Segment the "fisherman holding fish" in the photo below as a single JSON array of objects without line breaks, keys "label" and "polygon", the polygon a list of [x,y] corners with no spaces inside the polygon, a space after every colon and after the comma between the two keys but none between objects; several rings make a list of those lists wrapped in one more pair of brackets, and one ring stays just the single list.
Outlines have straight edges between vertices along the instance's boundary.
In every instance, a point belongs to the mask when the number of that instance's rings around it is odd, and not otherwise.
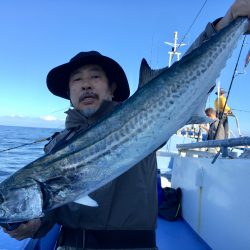
[{"label": "fisherman holding fish", "polygon": [[[22,224],[13,231],[3,230],[15,239],[20,240],[30,237],[39,238],[45,235],[56,222],[62,226],[57,245],[57,249],[153,249],[157,249],[155,238],[155,234],[157,215],[157,173],[156,154],[153,152],[119,177],[91,193],[88,201],[89,207],[73,202],[46,212],[44,217],[33,219]],[[119,64],[114,60],[95,51],[79,53],[68,62],[53,69],[47,75],[47,85],[52,94],[70,100],[73,108],[67,111],[66,128],[44,147],[46,153],[52,152],[63,145],[80,131],[83,131],[109,114],[121,103],[129,97],[129,87],[125,73]],[[195,42],[192,48],[198,47],[204,41],[208,39],[215,33],[227,25],[238,16],[246,16],[250,19],[250,0],[236,0],[223,18],[208,24],[205,30]]]}]

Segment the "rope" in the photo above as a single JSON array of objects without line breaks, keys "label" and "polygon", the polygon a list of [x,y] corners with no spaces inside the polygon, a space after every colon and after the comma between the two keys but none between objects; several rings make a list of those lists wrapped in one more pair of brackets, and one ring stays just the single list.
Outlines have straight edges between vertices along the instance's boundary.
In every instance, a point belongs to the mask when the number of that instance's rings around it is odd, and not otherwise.
[{"label": "rope", "polygon": [[245,110],[235,109],[231,109],[239,112],[245,112],[250,113],[250,111],[249,110]]},{"label": "rope", "polygon": [[207,2],[207,0],[205,0],[202,6],[198,12],[196,16],[193,21],[189,27],[187,31],[184,35],[181,41],[177,47],[176,49],[178,49],[183,42],[190,31],[197,20],[202,11],[205,6]]}]

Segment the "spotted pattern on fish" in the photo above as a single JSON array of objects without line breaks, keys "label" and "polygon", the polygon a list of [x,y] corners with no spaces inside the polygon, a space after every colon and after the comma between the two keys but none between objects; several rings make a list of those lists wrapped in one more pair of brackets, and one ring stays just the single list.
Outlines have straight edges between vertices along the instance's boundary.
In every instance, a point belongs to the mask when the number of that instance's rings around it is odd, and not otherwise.
[{"label": "spotted pattern on fish", "polygon": [[[149,82],[144,81],[145,85],[107,117],[87,130],[72,138],[66,145],[52,153],[38,159],[20,170],[0,184],[0,195],[4,201],[0,203],[0,222],[12,222],[40,217],[43,212],[73,201],[94,191],[116,178],[129,169],[168,140],[176,131],[187,123],[193,116],[198,117],[197,113],[206,101],[207,94],[212,87],[241,36],[246,30],[248,23],[247,18],[238,18],[237,20],[199,47],[174,64],[170,68],[159,71],[159,75],[155,75]],[[12,199],[14,192],[16,200]]]}]

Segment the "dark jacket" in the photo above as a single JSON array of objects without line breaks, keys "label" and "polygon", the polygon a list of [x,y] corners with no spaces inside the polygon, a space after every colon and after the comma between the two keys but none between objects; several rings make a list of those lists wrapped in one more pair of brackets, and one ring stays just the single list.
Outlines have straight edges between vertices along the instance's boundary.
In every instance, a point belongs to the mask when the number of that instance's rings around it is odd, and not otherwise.
[{"label": "dark jacket", "polygon": [[[70,203],[49,212],[42,220],[42,226],[34,237],[39,238],[47,233],[52,226],[57,223],[63,226],[64,235],[62,241],[64,242],[71,241],[72,237],[80,232],[79,237],[86,237],[90,231],[103,230],[107,231],[118,230],[155,230],[156,226],[157,212],[157,188],[156,190],[157,170],[156,155],[154,151],[147,157],[134,166],[134,167],[110,183],[90,194],[90,197],[97,201],[99,207],[90,207],[74,203]],[[96,117],[90,119],[82,118],[82,129],[86,128],[111,111],[117,104],[111,103],[106,103],[104,108],[101,109]],[[44,149],[49,152],[63,141],[67,140],[67,135],[71,136],[78,131],[78,125],[73,132],[69,134],[69,129],[63,131],[54,138]],[[72,229],[81,229],[79,232],[72,231]]]},{"label": "dark jacket", "polygon": [[[216,118],[211,124],[210,122],[209,129],[207,139],[208,140],[218,140],[225,139],[225,137],[224,128],[222,122],[221,125],[219,119]],[[219,129],[218,127],[219,125]]]}]

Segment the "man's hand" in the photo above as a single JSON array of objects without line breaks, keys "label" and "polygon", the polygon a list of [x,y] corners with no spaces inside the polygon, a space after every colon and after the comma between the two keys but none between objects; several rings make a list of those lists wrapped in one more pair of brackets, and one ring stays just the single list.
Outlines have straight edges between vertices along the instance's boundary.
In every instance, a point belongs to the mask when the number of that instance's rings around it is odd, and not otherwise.
[{"label": "man's hand", "polygon": [[207,133],[209,130],[209,128],[205,125],[201,124],[200,123],[199,128],[204,129]]},{"label": "man's hand", "polygon": [[[247,16],[250,20],[250,0],[236,0],[229,9],[225,16],[217,23],[215,27],[217,31],[218,31],[226,26],[233,20],[240,16]],[[250,31],[250,25],[247,32],[249,35]]]},{"label": "man's hand", "polygon": [[38,230],[41,224],[41,220],[39,219],[35,219],[31,220],[26,223],[21,224],[19,227],[12,231],[8,231],[7,229],[3,228],[3,231],[8,234],[9,234],[9,236],[16,239],[17,240],[23,240],[23,239],[32,237]]}]

